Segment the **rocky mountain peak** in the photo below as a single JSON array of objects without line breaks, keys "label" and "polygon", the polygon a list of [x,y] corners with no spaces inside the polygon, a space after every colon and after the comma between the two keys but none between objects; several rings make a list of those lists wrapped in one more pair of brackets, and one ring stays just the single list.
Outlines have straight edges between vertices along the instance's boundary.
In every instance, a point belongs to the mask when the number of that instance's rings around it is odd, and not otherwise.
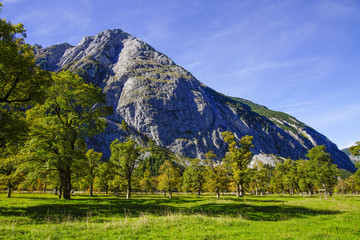
[{"label": "rocky mountain peak", "polygon": [[225,131],[232,131],[239,138],[245,135],[254,136],[254,147],[255,158],[262,159],[274,159],[274,156],[295,159],[304,158],[307,151],[315,145],[325,145],[335,161],[340,167],[353,171],[354,167],[346,154],[338,150],[335,144],[331,143],[327,138],[305,124],[286,114],[272,111],[265,107],[244,99],[225,96],[205,86],[190,73],[176,64],[164,54],[158,52],[141,40],[118,29],[113,30],[106,30],[92,37],[84,37],[76,47],[59,45],[43,49],[37,53],[37,61],[45,70],[58,71],[69,69],[77,73],[89,81],[101,87],[107,95],[108,104],[114,108],[115,113],[108,118],[109,125],[106,131],[95,139],[91,140],[90,144],[103,152],[105,157],[109,155],[109,145],[115,138],[124,139],[129,134],[121,128],[121,121],[125,121],[134,135],[153,140],[160,146],[168,149],[179,157],[202,158],[205,153],[211,150],[221,157],[226,153],[226,146],[220,134]]}]

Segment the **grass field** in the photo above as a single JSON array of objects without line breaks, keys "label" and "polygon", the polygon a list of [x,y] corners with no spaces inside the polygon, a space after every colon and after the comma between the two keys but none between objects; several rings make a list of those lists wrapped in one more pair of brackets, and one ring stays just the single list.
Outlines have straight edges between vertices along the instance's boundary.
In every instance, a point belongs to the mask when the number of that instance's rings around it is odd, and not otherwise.
[{"label": "grass field", "polygon": [[317,197],[283,196],[279,195],[255,196],[246,196],[242,198],[237,198],[233,196],[223,196],[218,200],[212,195],[206,195],[199,197],[192,195],[174,195],[174,199],[168,199],[160,195],[135,195],[129,200],[119,197],[100,195],[91,198],[84,195],[74,195],[72,200],[58,200],[55,195],[47,194],[14,194],[9,200],[5,194],[0,194],[0,238],[5,239],[193,239],[299,239],[360,239],[360,196],[336,196],[327,200]]}]

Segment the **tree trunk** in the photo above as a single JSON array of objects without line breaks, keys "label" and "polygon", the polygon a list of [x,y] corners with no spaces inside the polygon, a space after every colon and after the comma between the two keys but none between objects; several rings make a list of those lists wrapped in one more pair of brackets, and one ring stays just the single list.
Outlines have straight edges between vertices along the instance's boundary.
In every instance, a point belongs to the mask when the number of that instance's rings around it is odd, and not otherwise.
[{"label": "tree trunk", "polygon": [[312,191],[310,189],[309,194],[310,198],[312,195]]},{"label": "tree trunk", "polygon": [[165,198],[166,195],[166,191],[163,191],[163,195]]},{"label": "tree trunk", "polygon": [[62,184],[60,184],[59,192],[58,199],[61,199],[62,198],[63,188]]},{"label": "tree trunk", "polygon": [[263,197],[263,191],[259,191],[261,192],[261,197]]},{"label": "tree trunk", "polygon": [[71,174],[69,166],[66,170],[63,170],[62,169],[60,178],[62,182],[62,194],[64,199],[71,199]]},{"label": "tree trunk", "polygon": [[329,199],[328,198],[327,193],[327,189],[325,187],[324,197],[325,195],[325,200]]},{"label": "tree trunk", "polygon": [[200,181],[197,195],[200,196],[201,194],[201,187],[202,185]]},{"label": "tree trunk", "polygon": [[127,194],[126,199],[130,199],[131,197],[131,176],[129,176],[127,180]]},{"label": "tree trunk", "polygon": [[256,184],[255,188],[256,186],[256,197],[258,194],[258,186]]},{"label": "tree trunk", "polygon": [[12,190],[12,186],[10,182],[8,182],[8,186],[6,187],[8,187],[7,196],[9,199],[11,196]]},{"label": "tree trunk", "polygon": [[216,191],[216,195],[219,200],[220,197],[220,191],[217,187]]},{"label": "tree trunk", "polygon": [[169,199],[173,198],[172,197],[172,191],[170,191],[168,192],[169,196]]},{"label": "tree trunk", "polygon": [[237,193],[236,196],[239,197],[240,197],[240,188],[239,184],[236,184],[237,189]]},{"label": "tree trunk", "polygon": [[54,195],[58,195],[58,187],[56,186],[54,190]]},{"label": "tree trunk", "polygon": [[240,197],[243,197],[244,195],[244,189],[242,184],[239,184],[239,189]]},{"label": "tree trunk", "polygon": [[108,186],[105,186],[105,194],[108,194]]},{"label": "tree trunk", "polygon": [[47,184],[45,182],[43,192],[46,192],[47,188]]},{"label": "tree trunk", "polygon": [[90,172],[90,185],[89,196],[92,197],[93,197],[93,179],[94,181],[93,174],[93,170],[91,167]]},{"label": "tree trunk", "polygon": [[91,177],[90,183],[90,187],[89,196],[92,197],[93,197],[93,180]]}]

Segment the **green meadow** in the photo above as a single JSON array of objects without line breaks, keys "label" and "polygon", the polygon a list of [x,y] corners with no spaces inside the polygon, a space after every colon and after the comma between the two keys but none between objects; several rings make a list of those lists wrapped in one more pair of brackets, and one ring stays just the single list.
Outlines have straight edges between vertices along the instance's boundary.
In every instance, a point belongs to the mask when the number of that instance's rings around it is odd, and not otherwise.
[{"label": "green meadow", "polygon": [[132,199],[127,199],[123,196],[117,197],[110,195],[97,195],[91,198],[86,195],[76,194],[72,196],[72,200],[58,200],[56,195],[35,193],[14,193],[12,198],[7,198],[5,194],[0,194],[0,239],[194,239],[343,239],[360,239],[360,196],[347,195],[330,197],[326,200],[320,196],[307,197],[283,195],[247,196],[240,198],[230,195],[225,195],[218,199],[211,195],[203,195],[199,197],[183,194],[175,194],[172,200],[160,195],[134,195]]}]

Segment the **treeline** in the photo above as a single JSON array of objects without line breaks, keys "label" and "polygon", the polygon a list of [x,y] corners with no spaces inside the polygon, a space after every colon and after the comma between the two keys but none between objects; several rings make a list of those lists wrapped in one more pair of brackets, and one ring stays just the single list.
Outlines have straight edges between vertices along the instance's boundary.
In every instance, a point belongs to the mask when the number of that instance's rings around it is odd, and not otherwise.
[{"label": "treeline", "polygon": [[[40,47],[25,43],[26,32],[22,24],[15,25],[4,19],[0,20],[0,185],[6,190],[9,198],[13,189],[24,190],[43,190],[52,189],[61,198],[70,199],[72,190],[87,190],[92,197],[94,190],[118,194],[124,191],[129,199],[133,192],[148,192],[161,191],[171,198],[173,192],[191,192],[199,194],[203,192],[214,192],[218,198],[222,192],[234,191],[239,198],[247,193],[261,194],[278,192],[293,194],[307,192],[311,194],[319,190],[331,194],[335,191],[342,192],[356,192],[359,188],[359,171],[347,179],[339,180],[339,171],[332,161],[324,146],[316,146],[307,153],[308,160],[286,160],[275,167],[256,161],[253,167],[249,168],[253,155],[251,151],[253,136],[244,136],[238,142],[233,133],[225,132],[221,135],[228,146],[228,151],[222,160],[211,151],[205,154],[203,160],[195,159],[181,165],[173,161],[170,156],[157,148],[153,141],[143,142],[132,135],[125,121],[120,126],[131,136],[125,141],[116,140],[110,145],[111,156],[108,162],[102,161],[102,154],[87,147],[86,140],[103,131],[107,126],[106,118],[113,110],[106,105],[105,96],[101,89],[86,82],[80,77],[68,71],[53,73],[41,70],[36,64],[35,53]],[[359,154],[359,150],[354,150],[354,154]]]},{"label": "treeline", "polygon": [[[130,199],[132,193],[148,193],[161,192],[171,198],[174,191],[200,195],[205,192],[213,192],[219,199],[221,193],[236,192],[238,197],[247,194],[253,194],[260,195],[277,193],[288,194],[305,194],[312,195],[319,192],[331,195],[335,192],[340,194],[349,193],[357,193],[360,189],[360,170],[348,178],[342,179],[338,167],[333,164],[329,154],[324,146],[316,146],[307,153],[308,160],[296,160],[286,159],[274,166],[255,160],[250,168],[250,163],[253,156],[250,150],[252,137],[246,135],[237,142],[234,135],[229,132],[223,133],[224,139],[228,144],[228,151],[224,158],[220,160],[213,152],[208,152],[203,160],[197,159],[188,160],[187,166],[180,165],[175,162],[164,152],[158,149],[151,139],[146,147],[142,147],[136,137],[130,138],[123,142],[116,140],[110,145],[111,153],[110,161],[105,162],[101,161],[102,154],[91,149],[86,151],[85,158],[72,159],[74,166],[71,172],[71,190],[86,191],[93,197],[94,191],[114,194],[118,196],[123,193]],[[14,179],[13,185],[22,190],[41,191],[52,190],[61,197],[61,181],[59,171],[50,171],[53,169],[45,168],[37,172],[32,168],[28,168],[29,172],[23,172]],[[123,127],[128,125],[123,121]]]}]

